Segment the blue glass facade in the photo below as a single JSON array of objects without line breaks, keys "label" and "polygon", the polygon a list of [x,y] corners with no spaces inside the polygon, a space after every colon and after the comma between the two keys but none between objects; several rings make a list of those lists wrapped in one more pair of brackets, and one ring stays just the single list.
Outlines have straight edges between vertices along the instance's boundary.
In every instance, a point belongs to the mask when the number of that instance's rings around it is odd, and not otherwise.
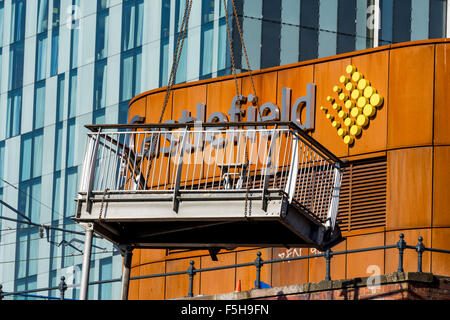
[{"label": "blue glass facade", "polygon": [[[84,231],[69,218],[74,215],[76,194],[85,141],[85,123],[127,123],[129,99],[140,93],[167,84],[185,7],[185,0],[0,0],[0,198],[17,209],[35,223],[62,227],[68,230]],[[379,30],[370,26],[373,0],[235,0],[252,69],[265,68],[398,42],[447,37],[447,0],[380,0],[381,25]],[[65,276],[69,284],[79,283],[83,236],[55,231],[40,233],[39,228],[0,219],[0,283],[5,291],[23,290],[57,285],[61,276]],[[222,0],[193,0],[189,25],[175,82],[179,83],[225,75],[231,72],[230,52],[228,48],[225,13],[233,22],[231,0],[226,14]],[[115,248],[104,239],[95,239],[90,280],[105,280],[120,276],[122,259]],[[119,282],[90,287],[89,299],[119,299]],[[234,21],[231,31],[238,72],[247,68]],[[26,219],[0,205],[0,215],[22,221]],[[70,288],[65,295],[69,298],[78,298],[78,288]],[[40,293],[58,297],[57,290]]]}]

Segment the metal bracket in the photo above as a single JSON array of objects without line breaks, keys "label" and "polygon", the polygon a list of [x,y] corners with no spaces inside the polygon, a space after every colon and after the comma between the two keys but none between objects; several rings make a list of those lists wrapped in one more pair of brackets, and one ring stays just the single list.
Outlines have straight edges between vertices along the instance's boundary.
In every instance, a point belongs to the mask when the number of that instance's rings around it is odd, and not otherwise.
[{"label": "metal bracket", "polygon": [[173,195],[173,211],[177,213],[178,213],[179,205],[179,200],[178,198],[180,194],[179,193],[181,179],[181,175],[183,166],[182,164],[184,153],[185,144],[187,139],[186,138],[189,129],[190,128],[186,127],[185,132],[181,145],[181,149],[179,153],[179,157],[177,163],[177,170],[176,174],[174,190]]}]

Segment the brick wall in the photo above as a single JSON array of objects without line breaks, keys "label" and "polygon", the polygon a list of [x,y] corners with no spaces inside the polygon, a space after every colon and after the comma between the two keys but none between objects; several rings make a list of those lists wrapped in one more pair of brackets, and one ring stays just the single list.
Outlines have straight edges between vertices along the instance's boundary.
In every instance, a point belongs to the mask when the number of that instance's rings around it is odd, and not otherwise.
[{"label": "brick wall", "polygon": [[440,277],[429,273],[425,273],[405,272],[407,273],[396,273],[380,276],[375,287],[367,282],[373,280],[368,278],[357,278],[341,280],[323,281],[314,283],[294,285],[264,289],[256,289],[248,291],[214,295],[210,296],[199,296],[191,299],[218,300],[242,300],[246,299],[259,300],[450,300],[450,278],[446,277]]}]

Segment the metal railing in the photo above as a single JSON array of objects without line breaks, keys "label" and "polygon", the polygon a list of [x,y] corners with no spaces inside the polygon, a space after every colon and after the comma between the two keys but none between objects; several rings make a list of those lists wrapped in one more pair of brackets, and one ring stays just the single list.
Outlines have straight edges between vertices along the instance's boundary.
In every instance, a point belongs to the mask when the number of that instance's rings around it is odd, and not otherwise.
[{"label": "metal railing", "polygon": [[[437,249],[424,247],[422,236],[418,238],[418,243],[414,246],[408,245],[404,239],[404,235],[400,234],[400,239],[396,244],[357,249],[338,251],[334,252],[330,249],[318,254],[292,257],[279,259],[263,260],[261,252],[257,252],[257,256],[255,260],[251,262],[223,266],[195,269],[195,262],[191,259],[189,269],[173,272],[163,273],[133,277],[129,280],[137,280],[180,275],[188,275],[188,288],[187,297],[194,297],[194,275],[204,272],[223,270],[227,269],[254,266],[256,270],[255,289],[261,289],[261,270],[263,266],[267,264],[278,263],[322,257],[325,259],[325,274],[324,281],[331,281],[331,261],[334,256],[345,254],[357,253],[389,249],[397,249],[398,253],[398,265],[396,273],[400,273],[404,272],[404,251],[408,249],[413,250],[417,252],[417,267],[416,272],[422,273],[422,261],[423,253],[427,251],[432,252],[450,254],[450,250]],[[68,288],[78,287],[80,285],[66,285],[64,277],[61,277],[61,283],[56,287],[51,287],[15,292],[3,292],[0,284],[0,299],[1,301],[4,297],[22,295],[39,292],[54,290],[59,290],[61,300],[65,300],[65,293]],[[89,285],[97,285],[116,282],[120,282],[123,278],[114,278],[116,279],[89,282]]]},{"label": "metal railing", "polygon": [[[122,126],[118,125],[86,126],[95,132],[88,133],[84,160],[79,189],[79,194],[130,193],[171,193],[175,202],[179,193],[232,192],[260,192],[264,195],[272,191],[283,192],[288,198],[290,203],[294,202],[307,212],[324,221],[328,219],[334,227],[337,211],[342,174],[341,161],[292,123],[275,122],[271,123],[215,123]],[[126,128],[130,131],[119,131]]]}]

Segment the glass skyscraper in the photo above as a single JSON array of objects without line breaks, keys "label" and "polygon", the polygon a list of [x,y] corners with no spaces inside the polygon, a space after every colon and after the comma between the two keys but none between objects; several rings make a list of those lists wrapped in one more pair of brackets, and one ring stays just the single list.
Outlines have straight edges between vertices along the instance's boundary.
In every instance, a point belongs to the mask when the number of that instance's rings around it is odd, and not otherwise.
[{"label": "glass skyscraper", "polygon": [[[127,123],[129,100],[141,92],[166,85],[185,8],[185,0],[3,0],[0,6],[0,199],[22,215],[0,204],[1,217],[42,224],[37,227],[0,218],[0,283],[7,292],[57,286],[62,275],[70,286],[65,297],[78,299],[83,245],[83,236],[68,232],[50,230],[44,226],[57,226],[69,231],[84,231],[69,218],[74,216],[76,195],[85,142],[86,124]],[[448,5],[446,0],[235,0],[252,69],[260,69],[405,41],[448,37],[447,20]],[[188,31],[175,81],[179,83],[231,74],[230,52],[228,48],[225,13],[232,19],[232,4],[228,1],[228,14],[224,9],[223,0],[193,0]],[[122,259],[118,251],[106,240],[95,237],[91,265],[91,281],[121,277]],[[120,282],[89,287],[89,299],[118,299],[120,294]],[[238,33],[233,23],[232,38],[238,71],[246,70]],[[59,292],[38,292],[44,296],[59,297]]]}]

